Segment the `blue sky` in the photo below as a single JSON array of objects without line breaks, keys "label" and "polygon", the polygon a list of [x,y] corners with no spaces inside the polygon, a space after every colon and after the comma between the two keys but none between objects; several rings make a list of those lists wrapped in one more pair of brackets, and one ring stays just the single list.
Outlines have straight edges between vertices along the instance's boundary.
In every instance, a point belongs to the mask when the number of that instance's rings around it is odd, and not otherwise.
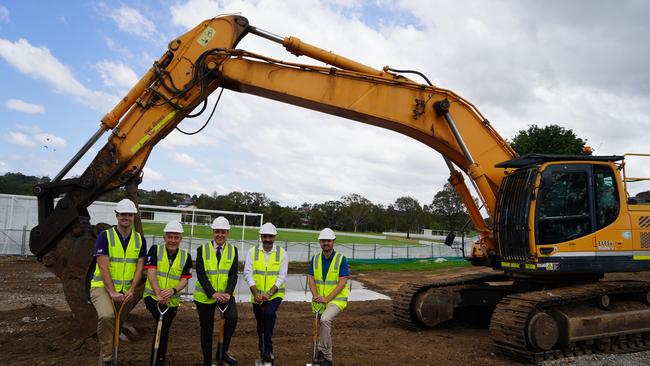
[{"label": "blue sky", "polygon": [[[455,91],[474,103],[504,137],[509,138],[532,123],[556,123],[572,129],[600,153],[648,152],[645,132],[650,126],[649,24],[650,6],[643,1],[619,1],[613,14],[607,1],[399,1],[263,1],[162,0],[158,1],[0,1],[0,73],[5,87],[0,89],[0,174],[8,171],[53,176],[97,128],[100,119],[165,50],[168,42],[204,19],[223,13],[241,12],[254,25],[282,36],[295,35],[306,41],[377,68],[387,65],[397,68],[421,70],[437,85]],[[446,180],[447,170],[438,153],[408,138],[395,133],[260,98],[226,91],[208,128],[193,139],[174,132],[155,149],[147,165],[142,187],[194,193],[226,193],[234,190],[259,191],[286,205],[337,199],[346,193],[359,193],[378,203],[389,203],[406,194],[427,205]],[[249,35],[238,47],[293,62],[316,63],[289,55],[277,45]],[[650,176],[650,161],[631,162],[638,175]],[[180,123],[181,128],[191,131],[204,122],[203,118]],[[80,174],[99,145],[70,174]]]}]

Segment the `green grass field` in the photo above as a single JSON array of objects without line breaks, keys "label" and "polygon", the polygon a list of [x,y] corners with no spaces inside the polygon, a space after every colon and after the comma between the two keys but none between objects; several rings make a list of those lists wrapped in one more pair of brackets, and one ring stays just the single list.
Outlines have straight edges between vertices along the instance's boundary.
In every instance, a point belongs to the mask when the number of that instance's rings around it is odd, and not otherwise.
[{"label": "green grass field", "polygon": [[[390,245],[401,246],[414,244],[395,240],[388,240],[349,236],[344,233],[337,233],[337,238],[336,242],[342,244],[350,243],[374,245]],[[276,242],[284,242],[285,240],[289,242],[317,242],[318,232],[311,233],[286,231],[279,229]],[[162,236],[164,224],[158,223],[143,222],[143,228],[145,235],[151,235]],[[209,226],[200,225],[202,226],[194,226],[193,237],[199,238],[212,239],[212,231]],[[242,229],[238,227],[233,227],[230,231],[229,238],[238,240],[242,238]],[[244,239],[247,240],[256,240],[258,237],[258,231],[253,229],[246,229]],[[191,225],[183,225],[186,238],[190,235],[191,229]]]},{"label": "green grass field", "polygon": [[358,260],[348,259],[350,269],[356,272],[385,271],[433,271],[445,268],[454,267],[467,267],[472,265],[468,261],[462,260],[453,260],[437,263],[432,260],[418,260],[412,261],[392,260],[377,260],[379,261]]}]

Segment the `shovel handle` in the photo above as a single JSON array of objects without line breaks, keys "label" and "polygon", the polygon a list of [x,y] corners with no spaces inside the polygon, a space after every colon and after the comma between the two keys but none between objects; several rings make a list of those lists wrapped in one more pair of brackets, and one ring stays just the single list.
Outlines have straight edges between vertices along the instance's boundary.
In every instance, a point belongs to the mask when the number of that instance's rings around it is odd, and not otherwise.
[{"label": "shovel handle", "polygon": [[111,301],[115,315],[114,337],[113,338],[113,366],[117,366],[118,362],[118,351],[120,339],[120,332],[121,314],[127,301],[122,302],[118,311],[115,306],[115,302],[111,299]]},{"label": "shovel handle", "polygon": [[152,366],[154,366],[156,362],[158,352],[160,343],[161,332],[163,323],[163,317],[165,313],[169,310],[169,306],[166,307],[164,311],[160,308],[160,304],[158,301],[157,305],[157,309],[159,313],[159,318],[157,324],[154,345],[154,349],[152,361]]}]

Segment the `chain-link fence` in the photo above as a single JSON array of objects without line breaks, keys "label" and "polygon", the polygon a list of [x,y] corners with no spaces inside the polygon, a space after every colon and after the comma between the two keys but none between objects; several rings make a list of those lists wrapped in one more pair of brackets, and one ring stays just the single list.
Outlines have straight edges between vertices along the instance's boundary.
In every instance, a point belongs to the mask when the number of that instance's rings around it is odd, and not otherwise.
[{"label": "chain-link fence", "polygon": [[[452,258],[459,258],[463,256],[463,251],[461,250],[462,242],[457,242],[453,248],[440,243],[405,245],[366,244],[346,243],[337,243],[334,249],[350,259],[392,259],[435,258],[439,257]],[[0,229],[0,255],[33,255],[29,249],[29,239],[30,231],[26,226],[21,229]],[[290,261],[306,262],[315,254],[321,251],[319,243],[315,242],[285,242],[275,242],[284,249],[288,254]],[[181,244],[181,248],[185,249],[194,257],[199,246],[210,240],[204,238],[184,237]],[[239,251],[239,261],[243,263],[246,254],[250,248],[258,244],[256,240],[228,240],[232,245],[236,245]],[[145,235],[148,246],[164,243],[161,235]],[[465,239],[466,248],[473,240]]]}]

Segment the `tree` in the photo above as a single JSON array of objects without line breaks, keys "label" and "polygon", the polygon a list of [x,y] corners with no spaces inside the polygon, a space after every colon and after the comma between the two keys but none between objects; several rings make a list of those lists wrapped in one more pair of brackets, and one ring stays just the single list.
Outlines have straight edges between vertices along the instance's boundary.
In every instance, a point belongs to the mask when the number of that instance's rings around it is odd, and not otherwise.
[{"label": "tree", "polygon": [[329,227],[335,229],[340,229],[341,215],[341,207],[342,205],[340,201],[334,201],[330,200],[320,204],[315,204],[311,206],[310,215],[310,223],[313,229],[319,229],[325,227]]},{"label": "tree", "polygon": [[50,181],[49,177],[45,177],[27,176],[20,173],[13,173],[9,172],[0,177],[0,193],[26,195],[34,195],[33,190],[33,186],[37,184],[46,183]]},{"label": "tree", "polygon": [[463,225],[467,218],[467,212],[464,204],[460,196],[450,183],[446,183],[441,191],[437,192],[434,197],[432,203],[429,208],[432,213],[443,219],[445,229],[451,231],[455,231]]},{"label": "tree", "polygon": [[394,207],[398,214],[401,220],[402,227],[406,228],[407,234],[407,238],[410,238],[410,231],[418,226],[420,216],[422,209],[418,201],[410,196],[404,196],[397,199],[394,204]]},{"label": "tree", "polygon": [[580,138],[570,129],[566,129],[558,125],[549,125],[541,128],[534,124],[526,130],[520,130],[513,139],[510,145],[518,154],[523,155],[529,153],[552,154],[564,154],[575,155],[583,153],[583,149],[587,141]]},{"label": "tree", "polygon": [[342,210],[345,217],[349,219],[352,224],[354,232],[357,232],[359,225],[367,218],[370,213],[372,206],[372,202],[367,199],[359,194],[355,193],[340,197],[343,205]]}]

